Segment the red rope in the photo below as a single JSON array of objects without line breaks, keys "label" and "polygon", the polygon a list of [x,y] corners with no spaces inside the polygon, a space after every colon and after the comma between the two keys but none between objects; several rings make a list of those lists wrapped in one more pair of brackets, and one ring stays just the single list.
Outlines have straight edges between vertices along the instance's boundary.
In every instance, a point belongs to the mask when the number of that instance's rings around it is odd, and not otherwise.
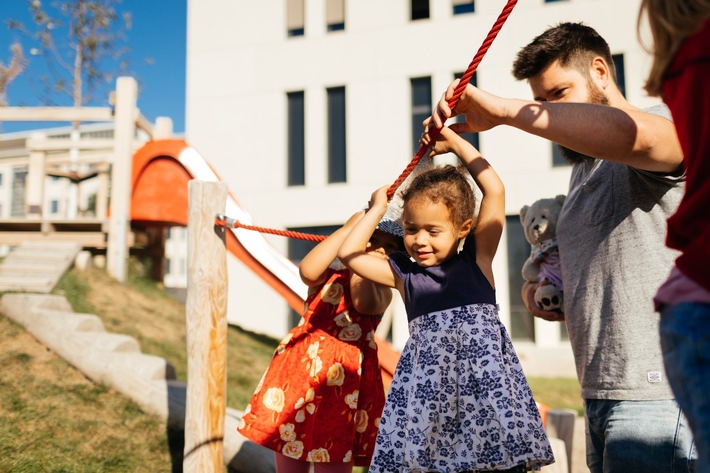
[{"label": "red rope", "polygon": [[[518,0],[509,0],[497,19],[455,88],[452,98],[448,102],[449,109],[453,109],[476,70],[483,57],[486,53],[516,4]],[[216,215],[215,224],[232,228],[240,228],[293,238],[316,242],[324,240],[325,236],[282,230],[273,229],[243,224],[236,220],[222,215]],[[411,173],[425,154],[429,147],[422,145],[404,170],[387,191],[388,201],[392,198],[397,189]],[[432,143],[440,133],[441,129],[433,129],[430,134]]]},{"label": "red rope", "polygon": [[288,237],[291,238],[305,240],[315,242],[319,242],[324,240],[327,236],[310,234],[285,230],[270,229],[270,228],[255,226],[243,224],[237,220],[218,214],[215,218],[215,225],[224,226],[228,228],[243,228],[249,230],[257,231],[261,233],[265,233]]},{"label": "red rope", "polygon": [[[455,88],[452,98],[447,102],[450,109],[454,108],[463,92],[476,70],[479,64],[516,4],[518,0],[509,0],[483,42]],[[412,159],[408,165],[387,191],[388,200],[390,200],[398,188],[416,167],[429,148],[429,146],[422,145]],[[430,134],[432,143],[440,133],[442,129],[433,129]]]}]

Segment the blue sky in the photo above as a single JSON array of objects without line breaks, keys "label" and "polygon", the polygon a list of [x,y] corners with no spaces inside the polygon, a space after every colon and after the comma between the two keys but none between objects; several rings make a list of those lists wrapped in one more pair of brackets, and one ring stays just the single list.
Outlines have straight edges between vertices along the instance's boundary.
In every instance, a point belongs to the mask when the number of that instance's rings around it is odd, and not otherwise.
[{"label": "blue sky", "polygon": [[[174,132],[179,133],[184,131],[186,26],[186,0],[123,0],[116,8],[120,11],[130,11],[132,15],[132,27],[127,33],[129,69],[139,81],[140,87],[138,103],[141,113],[153,123],[158,116],[172,117]],[[44,62],[42,58],[30,55],[31,41],[8,29],[6,23],[9,18],[19,20],[29,27],[33,26],[26,0],[4,0],[2,4],[0,31],[0,62],[7,65],[11,57],[9,47],[13,40],[19,40],[29,61],[27,69],[10,84],[7,91],[7,99],[10,106],[29,106],[42,105],[33,90],[32,79],[37,84],[36,78],[44,73]],[[35,129],[41,126],[67,126],[67,123],[39,124],[35,122],[5,122],[0,125],[0,133]],[[71,105],[68,99],[55,95],[57,105]],[[108,95],[104,94],[101,98],[105,102],[91,104],[105,106]],[[66,36],[56,35],[55,42],[64,41]],[[115,88],[115,82],[107,86],[106,91]],[[43,0],[43,5],[49,5],[51,0]]]}]

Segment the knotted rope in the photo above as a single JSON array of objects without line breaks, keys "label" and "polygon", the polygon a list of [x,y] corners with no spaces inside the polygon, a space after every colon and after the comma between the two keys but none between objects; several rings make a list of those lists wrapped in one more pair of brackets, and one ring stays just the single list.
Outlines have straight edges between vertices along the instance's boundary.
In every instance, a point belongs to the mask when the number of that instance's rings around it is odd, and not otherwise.
[{"label": "knotted rope", "polygon": [[[508,0],[502,11],[462,76],[454,91],[453,95],[448,102],[449,109],[453,110],[481,61],[500,31],[516,4],[518,0]],[[240,228],[293,238],[316,242],[324,240],[327,236],[309,234],[283,230],[272,229],[242,224],[237,220],[217,214],[215,224],[232,228]],[[398,188],[414,170],[430,146],[421,145],[419,149],[410,162],[400,175],[388,189],[387,195],[389,201]],[[442,128],[434,128],[430,133],[432,144],[436,139]]]}]

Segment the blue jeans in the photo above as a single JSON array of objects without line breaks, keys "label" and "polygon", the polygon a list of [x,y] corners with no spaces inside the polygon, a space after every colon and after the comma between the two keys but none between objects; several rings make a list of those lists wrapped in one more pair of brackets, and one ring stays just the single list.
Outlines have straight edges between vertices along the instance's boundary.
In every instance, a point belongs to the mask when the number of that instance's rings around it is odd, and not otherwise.
[{"label": "blue jeans", "polygon": [[696,467],[697,473],[710,473],[710,304],[694,303],[681,303],[666,308],[663,312],[660,323],[661,344],[666,372],[673,391],[680,406],[686,415],[696,443],[699,455]]},{"label": "blue jeans", "polygon": [[695,455],[692,437],[687,423],[675,400],[646,401],[591,400],[585,401],[587,465],[592,473],[662,473],[693,472]]}]

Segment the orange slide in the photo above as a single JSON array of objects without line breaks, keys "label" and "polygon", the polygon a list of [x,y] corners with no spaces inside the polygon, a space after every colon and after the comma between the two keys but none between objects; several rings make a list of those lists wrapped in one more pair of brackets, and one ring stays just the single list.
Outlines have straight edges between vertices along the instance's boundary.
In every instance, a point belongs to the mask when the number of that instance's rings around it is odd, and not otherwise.
[{"label": "orange slide", "polygon": [[[217,182],[221,180],[216,173],[194,148],[190,147],[184,140],[168,139],[148,142],[133,155],[132,170],[131,221],[186,226],[188,214],[188,180],[195,179],[210,182]],[[274,248],[260,233],[243,229],[230,229],[226,242],[228,251],[242,262],[273,289],[297,312],[301,313],[307,290],[300,279],[297,267]],[[383,377],[386,385],[390,383],[399,355],[386,341],[377,339]],[[246,224],[253,224],[250,216],[229,192],[225,209],[226,215]]]}]

